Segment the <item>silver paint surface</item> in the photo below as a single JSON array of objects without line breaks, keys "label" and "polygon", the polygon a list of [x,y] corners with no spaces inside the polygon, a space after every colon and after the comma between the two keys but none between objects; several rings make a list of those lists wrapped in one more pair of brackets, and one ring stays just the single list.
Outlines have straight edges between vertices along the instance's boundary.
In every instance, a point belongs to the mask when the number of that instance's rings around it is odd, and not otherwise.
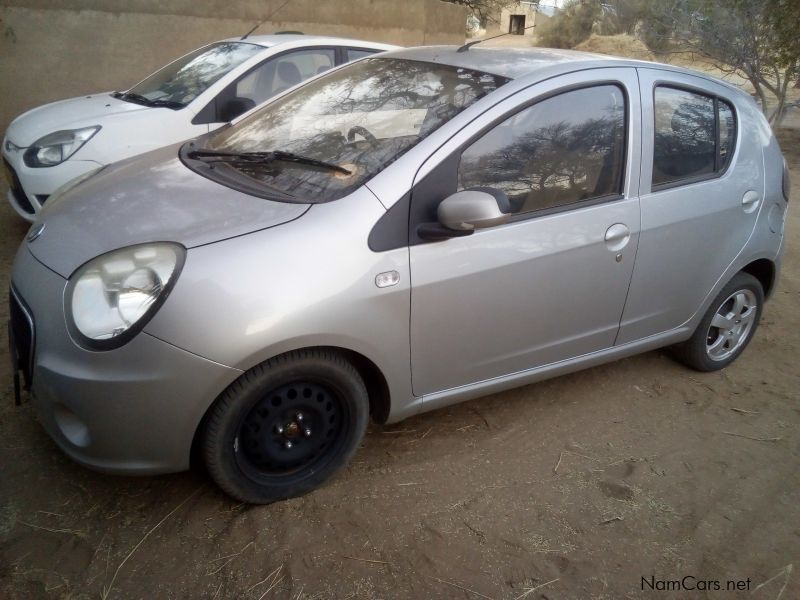
[{"label": "silver paint surface", "polygon": [[90,259],[109,251],[134,244],[153,241],[173,241],[190,248],[268,228],[298,218],[308,209],[308,205],[277,202],[254,197],[221,185],[193,172],[183,165],[177,156],[179,144],[112,165],[45,206],[37,223],[46,223],[47,231],[30,247],[35,256],[66,278],[78,267]]},{"label": "silver paint surface", "polygon": [[[115,471],[158,472],[185,469],[197,424],[218,395],[244,371],[278,354],[301,348],[327,346],[358,353],[377,365],[390,391],[390,423],[427,410],[613,360],[687,339],[725,282],[754,260],[768,260],[779,270],[783,247],[782,155],[768,126],[749,97],[727,85],[677,68],[564,51],[471,50],[464,53],[441,47],[400,50],[394,55],[482,69],[517,78],[469,107],[349,196],[326,204],[287,204],[254,198],[202,178],[179,163],[176,146],[119,164],[80,185],[43,211],[46,230],[35,242],[22,244],[14,268],[12,283],[31,308],[37,329],[34,396],[45,427],[71,457],[96,468]],[[490,123],[536,99],[570,87],[610,81],[624,87],[628,100],[628,145],[621,198],[501,224],[458,238],[373,252],[367,243],[373,226],[428,173]],[[101,353],[82,350],[68,337],[62,297],[67,277],[82,263],[106,251],[146,241],[175,241],[188,248],[184,268],[168,299],[136,338],[119,349]],[[739,121],[737,149],[727,172],[719,178],[659,191],[650,190],[653,127],[652,86],[659,81],[688,85],[721,95],[735,106]],[[67,441],[55,420],[61,403],[85,422],[91,443],[83,448]],[[397,272],[397,285],[376,287],[376,275]],[[742,204],[756,192],[760,200]]]}]

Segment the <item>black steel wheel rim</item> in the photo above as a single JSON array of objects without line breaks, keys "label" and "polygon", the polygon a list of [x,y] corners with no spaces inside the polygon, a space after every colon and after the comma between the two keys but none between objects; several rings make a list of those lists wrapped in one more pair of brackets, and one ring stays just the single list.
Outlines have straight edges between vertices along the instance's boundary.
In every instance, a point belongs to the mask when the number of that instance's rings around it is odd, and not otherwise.
[{"label": "black steel wheel rim", "polygon": [[340,395],[329,386],[321,383],[305,381],[282,385],[259,398],[240,423],[234,442],[234,451],[237,463],[241,470],[252,479],[262,481],[279,480],[283,483],[291,479],[299,479],[319,469],[339,453],[345,441],[348,427],[348,410]]}]

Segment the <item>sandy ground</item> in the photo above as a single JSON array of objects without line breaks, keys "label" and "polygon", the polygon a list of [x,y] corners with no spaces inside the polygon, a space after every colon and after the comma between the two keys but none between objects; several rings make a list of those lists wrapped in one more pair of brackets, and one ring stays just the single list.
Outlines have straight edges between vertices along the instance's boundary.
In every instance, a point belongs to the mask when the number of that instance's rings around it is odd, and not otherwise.
[{"label": "sandy ground", "polygon": [[[759,599],[800,598],[800,371],[798,356],[800,345],[800,213],[793,209],[788,220],[788,248],[778,289],[766,308],[760,330],[740,361],[722,372],[702,374],[685,369],[659,351],[420,416],[393,427],[372,426],[354,462],[325,487],[305,497],[264,507],[240,506],[217,491],[202,472],[150,478],[110,477],[89,472],[64,458],[36,422],[29,404],[14,408],[5,343],[0,351],[0,598],[278,598],[403,598],[584,599],[727,597],[731,594],[642,592],[642,577],[670,580],[691,576],[701,580],[740,581],[751,590],[738,595]],[[11,259],[27,227],[0,201],[0,288],[6,289]],[[782,136],[800,189],[800,131]],[[8,315],[2,302],[0,322]]]}]

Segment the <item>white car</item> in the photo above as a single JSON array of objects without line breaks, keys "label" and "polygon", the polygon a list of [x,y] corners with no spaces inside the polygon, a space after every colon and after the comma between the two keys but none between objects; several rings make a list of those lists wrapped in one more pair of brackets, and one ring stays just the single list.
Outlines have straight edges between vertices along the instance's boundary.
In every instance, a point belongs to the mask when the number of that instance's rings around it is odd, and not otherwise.
[{"label": "white car", "polygon": [[105,92],[52,103],[31,110],[17,117],[9,126],[2,147],[3,161],[9,186],[8,198],[15,210],[25,219],[33,221],[48,197],[64,184],[114,162],[206,133],[221,126],[272,97],[307,79],[338,65],[372,54],[396,48],[388,44],[297,34],[275,34],[223,40],[200,48],[170,63],[125,92]]}]

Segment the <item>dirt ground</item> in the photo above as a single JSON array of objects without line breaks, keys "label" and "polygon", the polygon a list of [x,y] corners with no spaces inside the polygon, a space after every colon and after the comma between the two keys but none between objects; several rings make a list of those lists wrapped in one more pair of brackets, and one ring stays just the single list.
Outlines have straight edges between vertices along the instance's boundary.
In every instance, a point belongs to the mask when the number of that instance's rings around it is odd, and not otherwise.
[{"label": "dirt ground", "polygon": [[[738,362],[722,372],[702,374],[688,370],[658,351],[421,416],[392,427],[372,426],[354,462],[323,488],[305,497],[264,507],[242,506],[222,495],[201,472],[141,479],[105,476],[81,468],[64,457],[38,425],[29,404],[14,408],[6,347],[0,351],[0,598],[238,598],[249,599],[376,598],[611,599],[649,597],[729,597],[734,594],[642,592],[642,577],[673,581],[690,575],[698,580],[740,581],[751,590],[738,595],[767,600],[800,598],[800,312],[800,212],[792,205],[787,228],[788,244],[782,276],[753,342]],[[11,260],[27,228],[2,201],[0,205],[0,288],[6,289]],[[782,140],[800,190],[800,130],[783,132]],[[2,303],[0,322],[8,316]]]}]

